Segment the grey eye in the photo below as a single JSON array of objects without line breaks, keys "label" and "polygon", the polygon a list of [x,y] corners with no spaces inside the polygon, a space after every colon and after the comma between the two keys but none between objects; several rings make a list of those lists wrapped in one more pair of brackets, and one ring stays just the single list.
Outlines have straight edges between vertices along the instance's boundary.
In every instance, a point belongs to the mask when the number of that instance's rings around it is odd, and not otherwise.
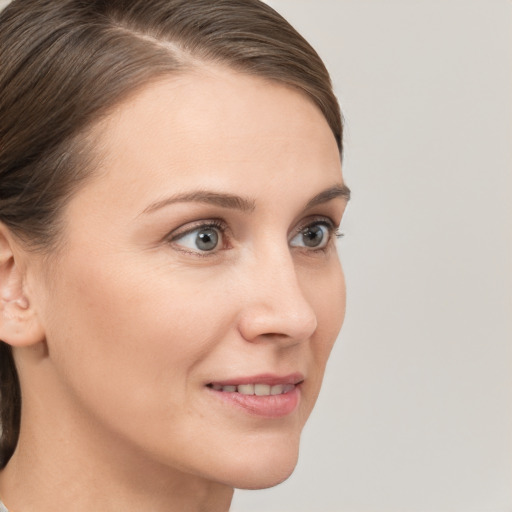
[{"label": "grey eye", "polygon": [[198,231],[196,238],[195,243],[198,249],[205,251],[209,251],[214,249],[218,244],[219,238],[218,234],[216,230],[212,228],[209,228]]},{"label": "grey eye", "polygon": [[291,240],[290,245],[294,247],[307,247],[316,249],[325,247],[329,240],[329,229],[326,225],[320,224],[314,224],[303,229]]},{"label": "grey eye", "polygon": [[221,236],[218,229],[213,227],[202,227],[189,232],[182,236],[177,241],[180,245],[192,250],[204,252],[216,249],[221,239]]}]

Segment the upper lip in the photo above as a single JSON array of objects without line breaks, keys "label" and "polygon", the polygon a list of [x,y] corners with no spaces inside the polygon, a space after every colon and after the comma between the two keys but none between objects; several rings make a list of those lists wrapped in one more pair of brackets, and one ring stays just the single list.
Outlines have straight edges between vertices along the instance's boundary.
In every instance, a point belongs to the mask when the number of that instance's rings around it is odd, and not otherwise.
[{"label": "upper lip", "polygon": [[246,376],[212,381],[207,384],[214,385],[212,384],[223,386],[253,384],[266,384],[271,386],[291,384],[296,385],[300,383],[304,380],[303,374],[299,372],[295,372],[287,375],[281,376],[274,374],[267,373],[250,376]]}]

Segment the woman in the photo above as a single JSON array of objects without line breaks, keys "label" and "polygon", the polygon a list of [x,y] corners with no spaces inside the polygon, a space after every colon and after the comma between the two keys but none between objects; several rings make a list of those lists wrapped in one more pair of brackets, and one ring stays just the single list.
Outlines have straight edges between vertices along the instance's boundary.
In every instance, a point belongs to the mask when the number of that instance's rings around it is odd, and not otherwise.
[{"label": "woman", "polygon": [[2,426],[0,496],[11,511],[89,510],[228,511],[234,488],[265,488],[287,479],[296,464],[300,432],[316,400],[328,356],[343,321],[346,291],[334,241],[349,194],[341,175],[342,124],[326,70],[314,50],[271,8],[257,0],[15,0],[0,16],[0,130],[0,310]]}]

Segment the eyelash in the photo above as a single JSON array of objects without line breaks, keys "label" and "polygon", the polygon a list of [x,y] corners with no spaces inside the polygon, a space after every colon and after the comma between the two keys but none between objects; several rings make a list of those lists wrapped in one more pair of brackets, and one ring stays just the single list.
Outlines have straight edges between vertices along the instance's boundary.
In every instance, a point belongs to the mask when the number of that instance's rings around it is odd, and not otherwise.
[{"label": "eyelash", "polygon": [[[325,253],[328,249],[333,239],[341,239],[344,235],[330,218],[319,218],[307,222],[300,226],[294,233],[293,238],[308,228],[312,228],[316,226],[326,226],[328,233],[328,239],[324,247],[318,248],[312,248],[308,249],[303,247],[308,253]],[[179,232],[167,237],[168,243],[174,244],[179,240],[195,232],[210,229],[214,229],[220,232],[220,244],[226,244],[225,237],[229,230],[226,223],[219,219],[212,219],[198,224],[183,232]],[[180,251],[199,257],[209,257],[213,256],[226,247],[216,248],[210,251],[192,250],[188,250],[180,246]]]},{"label": "eyelash", "polygon": [[322,218],[317,220],[309,221],[304,224],[296,230],[295,235],[296,235],[304,231],[305,229],[321,225],[327,227],[329,235],[329,242],[332,238],[341,239],[344,235],[344,233],[340,232],[338,227],[336,225],[332,220],[326,218]]}]

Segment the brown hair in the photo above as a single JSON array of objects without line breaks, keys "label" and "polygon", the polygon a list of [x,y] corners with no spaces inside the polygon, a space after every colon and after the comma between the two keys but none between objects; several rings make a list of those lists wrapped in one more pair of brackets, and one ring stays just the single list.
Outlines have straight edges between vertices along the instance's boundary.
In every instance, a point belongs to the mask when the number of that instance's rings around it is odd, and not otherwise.
[{"label": "brown hair", "polygon": [[[342,149],[342,119],[326,68],[316,52],[277,12],[259,0],[14,0],[0,15],[0,221],[31,250],[50,252],[58,239],[59,213],[72,194],[93,169],[85,135],[88,128],[128,95],[160,76],[182,72],[206,62],[212,62],[292,86],[304,92],[319,107],[331,128],[341,153]],[[9,345],[0,341],[0,417],[2,432],[0,443],[0,468],[6,464],[14,451],[18,438],[21,409],[21,393],[15,366]]]}]

